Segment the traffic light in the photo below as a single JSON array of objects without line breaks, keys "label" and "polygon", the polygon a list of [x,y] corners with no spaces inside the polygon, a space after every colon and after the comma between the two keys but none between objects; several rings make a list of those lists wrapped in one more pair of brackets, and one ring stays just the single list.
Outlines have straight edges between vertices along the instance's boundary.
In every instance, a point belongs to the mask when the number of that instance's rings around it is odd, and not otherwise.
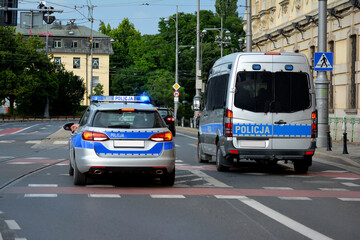
[{"label": "traffic light", "polygon": [[51,10],[55,8],[53,7],[46,7],[46,3],[43,1],[41,1],[38,7],[40,9],[49,9],[49,11],[43,11],[43,20],[48,24],[50,24],[54,22],[55,20],[55,16],[49,16],[55,12],[51,11]]},{"label": "traffic light", "polygon": [[4,10],[0,10],[0,26],[16,26],[17,24],[17,10],[7,10],[7,8],[17,8],[18,6],[18,0],[0,0],[0,7],[3,8],[4,8]]}]

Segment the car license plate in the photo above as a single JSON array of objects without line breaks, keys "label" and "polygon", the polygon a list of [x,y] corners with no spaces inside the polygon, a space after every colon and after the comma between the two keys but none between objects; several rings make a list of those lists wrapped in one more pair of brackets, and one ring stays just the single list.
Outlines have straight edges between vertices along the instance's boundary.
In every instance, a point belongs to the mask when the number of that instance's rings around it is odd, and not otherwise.
[{"label": "car license plate", "polygon": [[144,148],[145,146],[145,142],[143,141],[136,141],[120,140],[114,140],[114,147],[119,148]]}]

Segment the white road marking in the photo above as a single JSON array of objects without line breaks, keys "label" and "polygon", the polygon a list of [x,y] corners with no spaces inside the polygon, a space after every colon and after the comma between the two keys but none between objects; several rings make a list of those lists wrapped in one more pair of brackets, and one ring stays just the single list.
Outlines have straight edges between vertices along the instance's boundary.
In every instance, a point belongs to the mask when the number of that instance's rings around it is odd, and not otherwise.
[{"label": "white road marking", "polygon": [[14,156],[0,156],[0,159],[15,158]]},{"label": "white road marking", "polygon": [[172,198],[177,199],[182,199],[186,197],[183,195],[151,195],[150,194],[151,198],[160,199],[158,198],[165,199],[174,199]]},{"label": "white road marking", "polygon": [[68,141],[54,141],[53,144],[65,145],[68,144]]},{"label": "white road marking", "polygon": [[360,198],[338,198],[339,200],[346,201],[360,201]]},{"label": "white road marking", "polygon": [[293,190],[293,188],[287,187],[263,187],[264,189],[269,190]]},{"label": "white road marking", "polygon": [[340,177],[336,177],[338,178],[334,178],[332,179],[341,180],[347,180],[354,181],[352,180],[357,180],[360,178],[352,178]]},{"label": "white road marking", "polygon": [[236,200],[243,199],[248,199],[248,197],[239,195],[240,196],[232,195],[216,195],[214,196],[218,199],[238,199]]},{"label": "white road marking", "polygon": [[41,140],[30,140],[25,142],[27,144],[40,144],[41,142]]},{"label": "white road marking", "polygon": [[207,182],[211,184],[212,186],[224,188],[231,188],[231,186],[227,185],[212,177],[206,174],[199,170],[189,170],[190,172],[199,177],[203,179]]},{"label": "white road marking", "polygon": [[182,160],[175,160],[176,163],[182,163],[184,161]]},{"label": "white road marking", "polygon": [[278,197],[279,199],[284,200],[313,200],[311,198],[305,197]]},{"label": "white road marking", "polygon": [[13,143],[16,141],[14,140],[1,140],[0,143]]},{"label": "white road marking", "polygon": [[56,166],[68,166],[70,164],[63,163],[60,163],[56,164]]},{"label": "white road marking", "polygon": [[348,189],[338,188],[319,188],[319,190],[324,191],[350,191]]},{"label": "white road marking", "polygon": [[34,164],[33,162],[9,162],[5,164],[19,165]]},{"label": "white road marking", "polygon": [[0,214],[3,214],[2,210],[1,212],[0,210]]},{"label": "white road marking", "polygon": [[360,184],[350,183],[345,182],[341,184],[351,187],[360,187],[360,185],[358,185]]},{"label": "white road marking", "polygon": [[88,196],[91,198],[120,198],[122,197],[118,194],[89,194]]},{"label": "white road marking", "polygon": [[58,187],[58,184],[28,184],[28,187]]},{"label": "white road marking", "polygon": [[198,147],[194,144],[189,144],[187,145],[193,147],[197,148]]},{"label": "white road marking", "polygon": [[323,171],[321,172],[334,173],[346,173],[349,171],[339,170],[325,170],[327,171]]},{"label": "white road marking", "polygon": [[35,124],[35,125],[28,127],[25,128],[15,132],[14,132],[10,134],[15,134],[19,133],[28,129],[36,126],[40,124]]},{"label": "white road marking", "polygon": [[27,240],[27,238],[16,238],[13,240]]},{"label": "white road marking", "polygon": [[255,200],[251,199],[239,199],[239,201],[260,212],[278,222],[299,233],[311,239],[322,240],[329,240],[332,239],[328,237],[302,224],[276,211],[266,206]]},{"label": "white road marking", "polygon": [[3,239],[1,232],[0,233],[0,240],[4,240]]},{"label": "white road marking", "polygon": [[8,225],[9,229],[14,230],[19,230],[21,229],[19,225],[17,224],[15,220],[5,220],[5,223]]},{"label": "white road marking", "polygon": [[24,197],[45,197],[47,198],[56,197],[59,195],[55,194],[25,194]]}]

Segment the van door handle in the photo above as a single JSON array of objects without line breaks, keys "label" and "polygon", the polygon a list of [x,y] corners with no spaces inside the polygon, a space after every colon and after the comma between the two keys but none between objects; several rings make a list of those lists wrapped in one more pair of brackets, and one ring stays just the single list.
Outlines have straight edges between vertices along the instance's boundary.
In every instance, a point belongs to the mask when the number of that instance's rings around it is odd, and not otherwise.
[{"label": "van door handle", "polygon": [[278,120],[280,121],[274,122],[274,124],[280,125],[284,125],[287,123],[282,120]]}]

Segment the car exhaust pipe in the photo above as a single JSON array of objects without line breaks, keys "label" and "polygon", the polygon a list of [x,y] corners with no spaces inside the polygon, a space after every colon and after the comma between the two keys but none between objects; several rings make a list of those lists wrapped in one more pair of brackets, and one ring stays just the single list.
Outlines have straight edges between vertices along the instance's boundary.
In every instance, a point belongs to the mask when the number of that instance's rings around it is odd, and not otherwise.
[{"label": "car exhaust pipe", "polygon": [[104,173],[104,171],[97,169],[93,172],[95,173],[93,174],[100,175]]},{"label": "car exhaust pipe", "polygon": [[158,175],[162,175],[164,173],[163,170],[156,170],[156,174]]}]

